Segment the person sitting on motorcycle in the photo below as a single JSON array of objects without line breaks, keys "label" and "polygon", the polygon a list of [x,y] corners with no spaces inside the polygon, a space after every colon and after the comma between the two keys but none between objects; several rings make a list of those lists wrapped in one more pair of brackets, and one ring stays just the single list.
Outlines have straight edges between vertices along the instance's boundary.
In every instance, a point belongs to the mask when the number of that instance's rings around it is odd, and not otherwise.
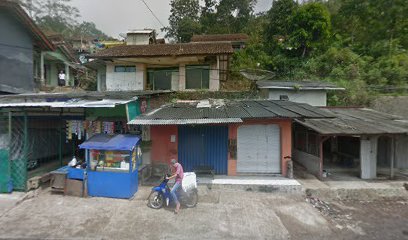
[{"label": "person sitting on motorcycle", "polygon": [[176,193],[181,186],[182,186],[182,182],[184,175],[184,173],[183,168],[181,164],[176,161],[178,160],[172,159],[171,161],[171,165],[174,169],[175,170],[172,176],[168,177],[168,179],[172,179],[175,178],[175,183],[173,187],[170,192],[173,199],[176,204],[175,214],[179,214],[178,213],[180,209],[180,203],[177,198]]}]

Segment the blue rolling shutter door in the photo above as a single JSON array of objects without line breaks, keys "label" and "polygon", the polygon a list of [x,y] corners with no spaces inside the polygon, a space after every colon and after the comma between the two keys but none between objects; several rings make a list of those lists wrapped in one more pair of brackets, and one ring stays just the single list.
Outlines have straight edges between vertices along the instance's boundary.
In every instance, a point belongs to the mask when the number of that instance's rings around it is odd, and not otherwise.
[{"label": "blue rolling shutter door", "polygon": [[179,148],[178,150],[179,160],[183,166],[185,171],[192,171],[196,168],[202,166],[209,166],[213,168],[216,174],[227,174],[228,164],[228,128],[225,126],[179,126]]}]

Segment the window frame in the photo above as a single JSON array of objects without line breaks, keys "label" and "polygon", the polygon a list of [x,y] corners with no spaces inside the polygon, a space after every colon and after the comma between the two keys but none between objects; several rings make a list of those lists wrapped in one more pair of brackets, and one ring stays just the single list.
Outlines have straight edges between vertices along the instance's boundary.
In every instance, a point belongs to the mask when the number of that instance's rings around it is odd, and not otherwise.
[{"label": "window frame", "polygon": [[[114,72],[117,73],[131,73],[136,72],[136,66],[124,65],[118,65],[114,66]],[[118,69],[121,69],[119,68],[124,68],[124,71],[118,71]]]},{"label": "window frame", "polygon": [[[185,69],[185,89],[190,90],[208,90],[210,89],[211,69],[210,65],[187,65]],[[200,88],[194,88],[188,87],[188,71],[191,70],[195,70],[197,69],[201,70],[200,83]],[[208,72],[208,88],[207,86],[203,87],[203,70],[209,71]]]}]

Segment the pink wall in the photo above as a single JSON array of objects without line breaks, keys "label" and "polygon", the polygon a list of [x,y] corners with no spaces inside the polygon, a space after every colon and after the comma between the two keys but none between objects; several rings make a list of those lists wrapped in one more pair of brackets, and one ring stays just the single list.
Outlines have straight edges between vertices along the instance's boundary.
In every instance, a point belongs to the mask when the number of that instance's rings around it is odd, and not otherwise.
[{"label": "pink wall", "polygon": [[[170,159],[178,159],[178,130],[177,126],[173,125],[171,126],[151,126],[151,137],[152,141],[151,158],[152,163],[170,163]],[[173,134],[176,137],[175,142],[171,142],[171,137]]]},{"label": "pink wall", "polygon": [[[280,126],[281,134],[281,157],[282,175],[286,177],[287,171],[287,161],[291,159],[285,158],[286,156],[292,157],[292,119],[272,119],[270,120],[248,120],[241,124],[237,124],[229,125],[229,140],[237,140],[237,133],[239,126],[246,125],[272,124],[276,124]],[[230,151],[228,159],[228,175],[236,175],[236,164],[237,160],[233,159]]]}]

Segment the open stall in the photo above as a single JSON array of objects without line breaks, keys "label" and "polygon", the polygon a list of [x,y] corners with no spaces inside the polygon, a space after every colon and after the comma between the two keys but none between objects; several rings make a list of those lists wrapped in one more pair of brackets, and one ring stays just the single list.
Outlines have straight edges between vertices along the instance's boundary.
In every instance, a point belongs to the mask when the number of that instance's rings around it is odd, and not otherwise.
[{"label": "open stall", "polygon": [[141,150],[140,146],[141,138],[135,135],[117,135],[97,134],[79,146],[86,150],[87,172],[87,179],[88,195],[98,197],[125,198],[131,198],[138,191],[138,166],[141,161]]}]

